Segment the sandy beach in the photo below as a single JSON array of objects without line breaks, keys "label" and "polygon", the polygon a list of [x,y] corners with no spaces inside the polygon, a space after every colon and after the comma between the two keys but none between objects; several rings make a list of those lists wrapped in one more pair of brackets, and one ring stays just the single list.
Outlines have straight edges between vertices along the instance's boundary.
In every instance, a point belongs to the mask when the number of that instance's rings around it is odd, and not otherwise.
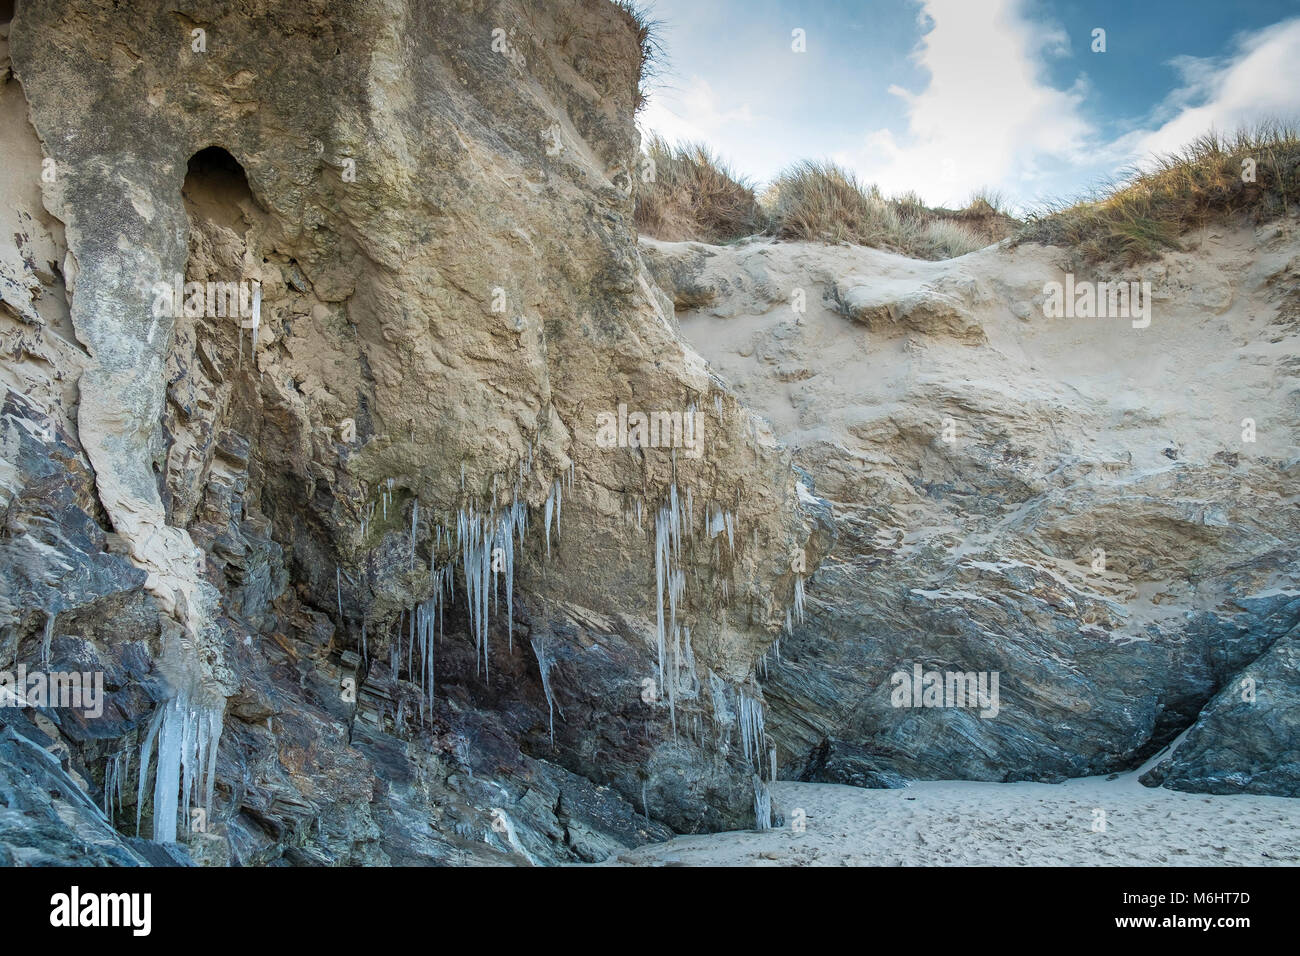
[{"label": "sandy beach", "polygon": [[[621,855],[606,865],[669,866],[839,866],[1052,865],[1089,866],[1300,865],[1300,802],[1280,797],[1190,794],[1140,785],[1135,772],[1112,778],[1084,778],[1060,784],[923,781],[901,790],[869,790],[840,785],[782,782],[773,785],[773,798],[785,815],[786,826],[766,832],[749,831],[682,837]],[[802,808],[806,817],[804,832],[794,832],[795,808]]]}]

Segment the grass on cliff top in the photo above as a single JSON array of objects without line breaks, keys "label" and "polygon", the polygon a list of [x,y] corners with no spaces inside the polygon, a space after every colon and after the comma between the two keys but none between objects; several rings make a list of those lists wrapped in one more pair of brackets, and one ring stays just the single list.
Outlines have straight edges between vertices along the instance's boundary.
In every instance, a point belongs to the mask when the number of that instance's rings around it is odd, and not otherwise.
[{"label": "grass on cliff top", "polygon": [[[1155,258],[1168,249],[1180,249],[1183,234],[1230,214],[1242,214],[1259,223],[1294,214],[1300,207],[1300,132],[1295,125],[1269,122],[1225,136],[1211,131],[1177,152],[1153,158],[1148,164],[1129,170],[1118,182],[1099,189],[1092,198],[1070,204],[1049,206],[1030,216],[1014,240],[1077,248],[1087,261],[1122,261],[1130,264]],[[1254,182],[1244,176],[1249,161],[1253,162]]]},{"label": "grass on cliff top", "polygon": [[[927,208],[914,193],[886,199],[877,188],[831,162],[802,161],[786,169],[761,196],[701,145],[672,146],[653,136],[643,150],[655,162],[656,180],[638,184],[636,220],[640,232],[662,239],[723,243],[761,233],[794,240],[857,243],[924,259],[950,259],[1013,235],[1015,243],[1034,242],[1077,248],[1086,260],[1136,262],[1158,257],[1163,251],[1180,248],[1183,234],[1234,213],[1261,222],[1300,213],[1300,127],[1270,121],[1225,137],[1212,131],[1175,153],[1156,157],[1078,202],[1045,205],[1021,223],[1009,215],[997,194],[978,193],[963,210]],[[1243,176],[1244,160],[1253,161],[1254,182]]]},{"label": "grass on cliff top", "polygon": [[653,163],[654,180],[637,182],[636,224],[641,233],[669,241],[692,240],[719,244],[762,233],[793,240],[858,243],[924,259],[944,259],[964,254],[1009,236],[1019,224],[1002,210],[999,196],[981,193],[963,210],[931,209],[913,193],[886,200],[874,185],[861,184],[852,173],[830,162],[799,162],[782,173],[760,198],[749,181],[735,174],[702,144],[673,145],[654,135],[643,144],[644,157]]},{"label": "grass on cliff top", "polygon": [[652,17],[648,6],[638,0],[612,0],[613,4],[624,14],[634,32],[640,52],[635,104],[635,109],[638,113],[646,104],[645,91],[648,81],[658,74],[666,60],[666,53],[661,40],[662,22]]}]

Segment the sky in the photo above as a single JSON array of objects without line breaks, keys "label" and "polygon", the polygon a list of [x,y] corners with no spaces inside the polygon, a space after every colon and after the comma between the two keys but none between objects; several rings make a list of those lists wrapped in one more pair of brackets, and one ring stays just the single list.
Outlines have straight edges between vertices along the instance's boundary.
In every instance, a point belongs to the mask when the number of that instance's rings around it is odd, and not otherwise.
[{"label": "sky", "polygon": [[1016,212],[1082,196],[1154,153],[1173,151],[1211,128],[1226,132],[1262,119],[1300,120],[1300,0],[820,0],[648,0],[666,55],[638,121],[642,131],[709,145],[733,170],[761,186],[798,159],[834,160],[891,196],[911,189],[931,205],[962,206],[977,190],[996,190]]}]

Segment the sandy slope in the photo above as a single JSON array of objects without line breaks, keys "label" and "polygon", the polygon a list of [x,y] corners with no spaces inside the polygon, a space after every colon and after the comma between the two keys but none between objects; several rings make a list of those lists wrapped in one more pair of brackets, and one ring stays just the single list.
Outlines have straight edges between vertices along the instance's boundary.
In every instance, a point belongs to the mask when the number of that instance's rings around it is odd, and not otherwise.
[{"label": "sandy slope", "polygon": [[[1277,797],[1202,795],[1143,787],[1132,772],[1114,778],[1084,778],[1057,785],[1029,783],[1003,784],[956,781],[920,782],[904,790],[868,790],[839,785],[781,782],[774,786],[774,800],[785,810],[786,826],[767,832],[736,832],[678,838],[621,855],[608,865],[836,866],[1031,865],[1300,865],[1300,801]],[[792,832],[793,808],[806,811],[805,832]],[[1105,833],[1093,830],[1094,809],[1106,811]]]}]

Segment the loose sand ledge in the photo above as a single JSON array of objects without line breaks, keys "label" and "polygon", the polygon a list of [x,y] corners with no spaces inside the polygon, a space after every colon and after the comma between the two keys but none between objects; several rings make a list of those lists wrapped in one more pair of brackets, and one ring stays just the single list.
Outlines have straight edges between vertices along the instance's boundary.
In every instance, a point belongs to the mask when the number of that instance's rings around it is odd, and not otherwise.
[{"label": "loose sand ledge", "polygon": [[[623,854],[603,865],[674,866],[720,866],[1167,865],[1300,865],[1300,801],[1281,797],[1191,794],[1140,785],[1135,771],[1112,778],[1083,778],[1060,784],[926,781],[901,790],[870,790],[831,784],[778,782],[772,793],[787,817],[781,829],[681,837]],[[795,807],[806,811],[806,831],[795,834],[790,824]],[[1106,832],[1093,831],[1094,809],[1105,810]]]}]

